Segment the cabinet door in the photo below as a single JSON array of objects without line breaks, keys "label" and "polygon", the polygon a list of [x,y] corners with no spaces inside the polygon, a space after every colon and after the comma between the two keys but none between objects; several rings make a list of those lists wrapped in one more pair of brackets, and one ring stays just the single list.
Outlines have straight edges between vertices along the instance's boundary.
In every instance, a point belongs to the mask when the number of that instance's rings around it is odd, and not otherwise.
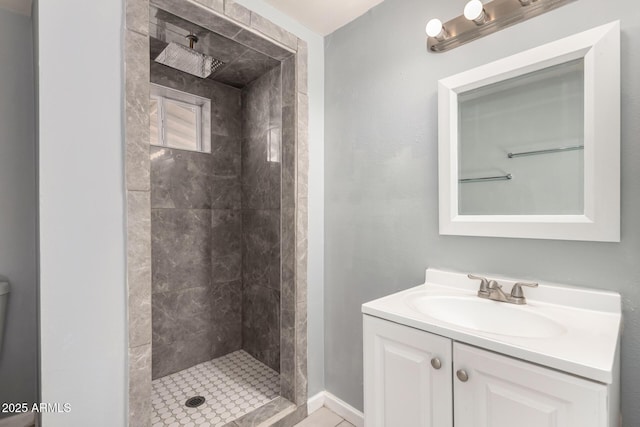
[{"label": "cabinet door", "polygon": [[[454,371],[453,375],[454,387],[455,427],[607,427],[607,386],[529,363],[459,343],[454,343]],[[461,381],[457,374],[459,370],[464,370],[468,377],[467,381]]]},{"label": "cabinet door", "polygon": [[[452,389],[451,376],[452,357],[451,340],[442,337],[373,317],[364,315],[364,407],[366,427],[452,427]],[[434,361],[436,367],[432,366],[432,359],[438,359],[439,364]]]}]

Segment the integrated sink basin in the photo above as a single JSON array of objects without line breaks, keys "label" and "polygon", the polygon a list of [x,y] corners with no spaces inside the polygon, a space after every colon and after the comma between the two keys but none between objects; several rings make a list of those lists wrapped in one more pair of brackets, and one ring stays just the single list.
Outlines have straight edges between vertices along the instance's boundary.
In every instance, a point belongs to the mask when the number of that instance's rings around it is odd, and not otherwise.
[{"label": "integrated sink basin", "polygon": [[[481,285],[464,274],[427,268],[425,283],[363,304],[362,311],[365,315],[376,317],[484,349],[608,384],[615,381],[621,325],[621,297],[617,293],[537,281],[540,285],[534,288],[526,287],[519,292],[525,300],[514,303],[496,301],[478,296]],[[521,280],[499,277],[486,277],[489,291],[500,285],[507,298],[513,296],[514,285]]]},{"label": "integrated sink basin", "polygon": [[501,335],[528,338],[546,338],[558,336],[566,332],[566,328],[557,322],[535,312],[535,308],[524,306],[516,306],[471,296],[422,296],[413,294],[407,297],[407,303],[413,310],[437,320],[468,329]]}]

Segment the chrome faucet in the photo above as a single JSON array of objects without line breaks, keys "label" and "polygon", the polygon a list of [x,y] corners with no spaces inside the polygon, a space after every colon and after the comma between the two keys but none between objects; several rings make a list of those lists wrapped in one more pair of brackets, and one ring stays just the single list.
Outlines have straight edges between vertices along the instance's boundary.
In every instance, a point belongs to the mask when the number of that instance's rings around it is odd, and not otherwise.
[{"label": "chrome faucet", "polygon": [[522,305],[526,304],[526,299],[522,290],[522,286],[533,287],[538,287],[538,283],[532,283],[518,282],[513,285],[510,295],[506,295],[502,290],[502,286],[497,281],[488,279],[470,274],[468,274],[468,278],[476,280],[480,280],[480,286],[477,293],[478,297],[484,298],[496,301]]}]

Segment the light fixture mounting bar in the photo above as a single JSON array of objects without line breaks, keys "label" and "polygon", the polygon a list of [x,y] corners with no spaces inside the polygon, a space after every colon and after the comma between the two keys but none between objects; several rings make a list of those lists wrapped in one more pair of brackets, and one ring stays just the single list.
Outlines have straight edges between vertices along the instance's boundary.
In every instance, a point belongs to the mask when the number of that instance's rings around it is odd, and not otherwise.
[{"label": "light fixture mounting bar", "polygon": [[439,40],[434,37],[428,37],[427,44],[429,52],[444,52],[479,38],[493,33],[505,28],[562,6],[576,0],[534,0],[524,3],[519,0],[493,0],[484,4],[484,10],[487,16],[485,24],[479,25],[461,15],[446,22],[443,26],[449,35],[445,40]]}]

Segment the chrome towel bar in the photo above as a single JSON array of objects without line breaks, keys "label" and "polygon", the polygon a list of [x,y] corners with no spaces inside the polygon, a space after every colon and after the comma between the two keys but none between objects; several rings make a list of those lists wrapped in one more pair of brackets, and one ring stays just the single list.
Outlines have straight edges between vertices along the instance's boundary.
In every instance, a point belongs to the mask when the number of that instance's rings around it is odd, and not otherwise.
[{"label": "chrome towel bar", "polygon": [[525,152],[515,153],[508,153],[507,156],[509,158],[521,157],[534,155],[554,153],[558,152],[571,151],[579,150],[584,149],[584,145],[577,146],[573,146],[556,148],[552,149],[538,150]]},{"label": "chrome towel bar", "polygon": [[459,179],[459,183],[485,182],[494,181],[500,181],[509,180],[513,179],[511,174],[506,174],[508,175],[500,176],[487,177],[473,178]]}]

